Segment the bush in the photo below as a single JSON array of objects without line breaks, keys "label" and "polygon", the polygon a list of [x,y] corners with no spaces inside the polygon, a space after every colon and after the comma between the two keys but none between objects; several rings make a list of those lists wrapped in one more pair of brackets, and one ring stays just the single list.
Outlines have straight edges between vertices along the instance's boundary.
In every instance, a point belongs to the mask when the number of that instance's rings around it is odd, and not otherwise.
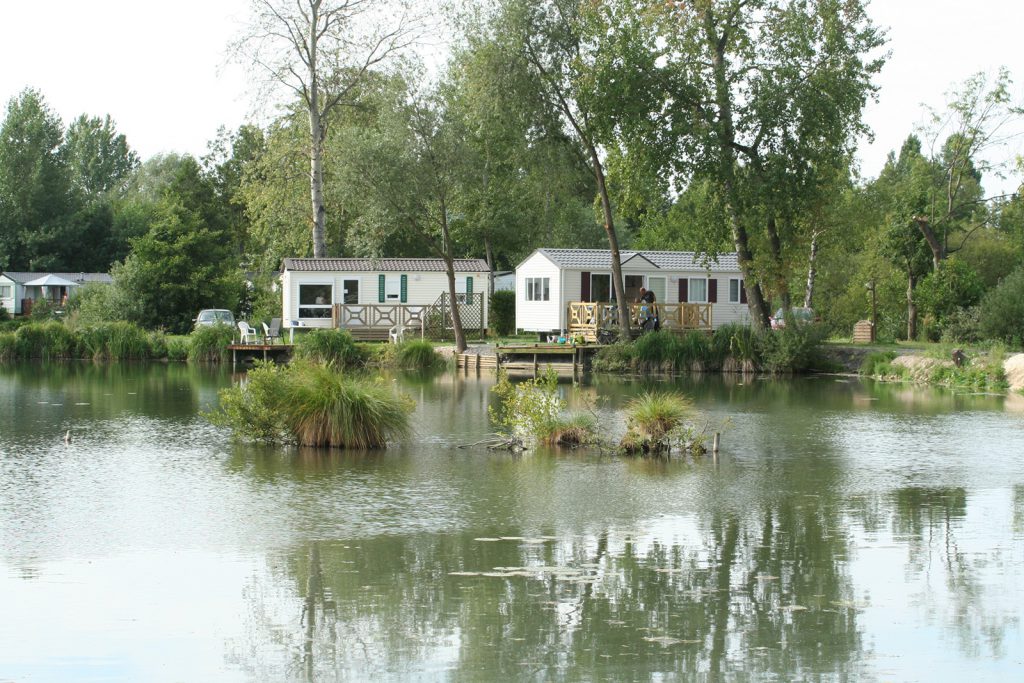
[{"label": "bush", "polygon": [[78,287],[68,301],[66,312],[69,320],[74,320],[76,326],[91,326],[114,321],[136,321],[140,318],[138,299],[115,284],[91,282]]},{"label": "bush", "polygon": [[0,305],[0,323],[6,322],[11,319],[11,315],[4,306]]},{"label": "bush", "polygon": [[53,320],[57,318],[56,307],[47,299],[35,299],[32,304],[29,318],[34,322],[43,322]]},{"label": "bush", "polygon": [[946,343],[978,343],[981,339],[980,306],[973,306],[969,308],[958,309],[947,316],[944,320],[941,327],[941,342]]},{"label": "bush", "polygon": [[66,359],[78,357],[78,342],[67,327],[62,323],[55,321],[41,323],[31,323],[20,327],[15,333],[17,357],[23,359],[35,358],[48,359]]},{"label": "bush", "polygon": [[979,310],[979,322],[982,335],[986,338],[1000,340],[1019,346],[1024,337],[1024,265],[1009,275],[983,298]]},{"label": "bush", "polygon": [[672,333],[667,331],[659,331],[643,334],[633,343],[635,357],[638,362],[650,366],[659,367],[666,363],[675,363],[677,352],[676,336]]},{"label": "bush", "polygon": [[914,292],[919,312],[925,321],[929,338],[933,341],[937,340],[941,334],[946,319],[957,310],[975,305],[980,299],[984,289],[980,278],[972,268],[962,261],[953,256],[943,261],[940,269],[929,274],[919,282]]},{"label": "bush", "polygon": [[393,395],[387,386],[347,378],[330,367],[297,361],[286,367],[262,362],[249,372],[245,384],[220,391],[221,409],[208,416],[214,423],[232,427],[240,436],[268,442],[291,442],[307,446],[364,449],[386,447],[388,441],[408,435],[411,400]]},{"label": "bush", "polygon": [[891,362],[896,358],[896,353],[890,351],[886,352],[872,352],[865,357],[862,362],[859,371],[860,374],[868,377],[883,376],[891,374]]},{"label": "bush", "polygon": [[817,350],[825,336],[825,330],[819,325],[805,324],[788,325],[780,330],[766,331],[757,336],[757,346],[760,359],[760,365],[764,370],[776,374],[807,371],[812,368],[816,359]]},{"label": "bush", "polygon": [[730,357],[741,364],[758,365],[760,360],[759,354],[758,333],[751,326],[738,323],[732,323],[719,327],[713,334],[711,344],[712,356],[717,359],[719,363]]},{"label": "bush", "polygon": [[496,335],[506,336],[515,332],[516,301],[516,291],[505,291],[496,291],[490,296],[489,313],[489,325]]},{"label": "bush", "polygon": [[436,351],[431,343],[425,340],[409,340],[398,344],[395,351],[395,362],[399,368],[412,370],[429,369],[443,364],[443,359]]},{"label": "bush", "polygon": [[233,341],[235,328],[219,324],[200,327],[193,331],[189,338],[188,361],[193,362],[226,362],[228,355],[228,345]]},{"label": "bush", "polygon": [[321,329],[314,329],[297,338],[294,349],[294,358],[320,364],[333,365],[339,369],[356,366],[364,362],[364,357],[350,334],[345,330]]},{"label": "bush", "polygon": [[634,344],[620,341],[600,348],[595,355],[592,363],[593,371],[600,372],[617,373],[631,371],[637,359]]},{"label": "bush", "polygon": [[112,322],[81,329],[77,333],[84,354],[96,360],[146,359],[155,356],[149,334],[135,325],[127,322]]}]

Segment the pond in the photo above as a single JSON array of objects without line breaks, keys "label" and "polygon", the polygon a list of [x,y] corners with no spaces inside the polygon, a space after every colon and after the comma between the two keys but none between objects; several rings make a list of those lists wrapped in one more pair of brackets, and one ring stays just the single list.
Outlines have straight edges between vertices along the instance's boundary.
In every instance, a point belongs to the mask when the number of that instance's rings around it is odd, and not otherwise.
[{"label": "pond", "polygon": [[[228,371],[173,365],[82,365],[0,367],[0,681],[555,680],[1012,680],[1024,671],[1024,398],[960,394],[830,377],[783,380],[703,378],[674,383],[693,398],[702,422],[725,425],[720,458],[626,459],[583,451],[515,455],[458,447],[486,437],[493,377],[386,378],[417,400],[414,440],[386,453],[343,453],[240,445],[201,418],[233,378]],[[569,400],[596,404],[608,434],[623,428],[616,408],[654,382],[596,378]]]}]

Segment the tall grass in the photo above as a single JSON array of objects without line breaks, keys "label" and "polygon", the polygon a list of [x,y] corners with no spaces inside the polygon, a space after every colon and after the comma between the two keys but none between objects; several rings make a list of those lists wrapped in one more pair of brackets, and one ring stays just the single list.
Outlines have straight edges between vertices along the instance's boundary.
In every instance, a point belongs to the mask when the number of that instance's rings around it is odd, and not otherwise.
[{"label": "tall grass", "polygon": [[398,344],[395,353],[396,364],[399,368],[411,370],[424,370],[438,367],[444,363],[443,359],[436,351],[431,343],[425,340],[409,340]]},{"label": "tall grass", "polygon": [[16,356],[21,359],[66,359],[79,357],[79,344],[75,337],[63,323],[55,321],[32,323],[19,327],[15,334]]},{"label": "tall grass", "polygon": [[190,345],[187,358],[191,362],[226,362],[228,357],[228,345],[232,342],[234,335],[234,328],[227,325],[212,325],[197,328],[189,337]]},{"label": "tall grass", "polygon": [[17,339],[15,333],[11,332],[0,332],[0,362],[9,362],[17,359]]},{"label": "tall grass", "polygon": [[364,360],[363,354],[350,334],[345,330],[317,329],[305,333],[296,340],[294,351],[294,358],[321,364],[332,365],[338,368],[352,367],[362,364]]},{"label": "tall grass", "polygon": [[95,360],[109,360],[142,359],[162,356],[158,350],[154,350],[150,334],[133,324],[125,322],[109,322],[78,330],[76,335],[80,341],[83,354]]},{"label": "tall grass", "polygon": [[221,409],[208,416],[214,423],[229,426],[238,434],[247,438],[271,442],[286,441],[308,446],[360,449],[385,448],[389,441],[408,436],[411,401],[394,395],[388,386],[347,377],[328,366],[299,361],[288,366],[260,363],[249,373],[245,384],[221,391]]},{"label": "tall grass", "polygon": [[675,393],[649,392],[638,397],[629,402],[626,407],[627,419],[627,431],[620,445],[623,450],[630,453],[645,452],[662,452],[671,448],[671,438],[674,432],[683,426],[685,420],[691,414],[692,404],[685,396]]},{"label": "tall grass", "polygon": [[538,442],[545,445],[556,446],[577,447],[595,443],[598,426],[594,417],[583,413],[575,413],[575,414],[559,416],[545,423],[539,427],[537,435]]}]

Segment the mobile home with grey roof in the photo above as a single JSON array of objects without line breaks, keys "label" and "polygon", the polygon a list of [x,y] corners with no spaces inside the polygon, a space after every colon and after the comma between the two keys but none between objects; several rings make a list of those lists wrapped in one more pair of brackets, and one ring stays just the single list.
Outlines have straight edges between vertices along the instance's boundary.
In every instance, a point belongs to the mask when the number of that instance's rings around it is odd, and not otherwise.
[{"label": "mobile home with grey roof", "polygon": [[[621,251],[620,256],[627,302],[636,301],[641,287],[653,291],[659,304],[689,303],[711,305],[711,326],[714,330],[727,323],[749,322],[749,315],[742,273],[735,252],[708,256],[692,252],[650,251]],[[613,302],[615,297],[611,281],[611,251],[605,250],[541,248],[535,251],[516,267],[516,327],[522,331],[545,333],[565,332],[568,328],[569,304],[575,302]]]}]

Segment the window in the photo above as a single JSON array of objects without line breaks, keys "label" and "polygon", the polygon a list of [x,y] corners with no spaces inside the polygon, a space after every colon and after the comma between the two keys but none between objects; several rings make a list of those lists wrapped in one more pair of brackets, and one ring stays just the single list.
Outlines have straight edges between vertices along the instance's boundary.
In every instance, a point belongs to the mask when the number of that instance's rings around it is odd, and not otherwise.
[{"label": "window", "polygon": [[399,302],[401,298],[401,276],[396,274],[394,275],[388,274],[385,279],[385,302]]},{"label": "window", "polygon": [[743,280],[739,278],[731,278],[729,281],[729,297],[728,301],[731,303],[743,303],[744,296],[743,295]]},{"label": "window", "polygon": [[654,294],[656,302],[666,302],[666,277],[649,277],[648,282],[647,289]]},{"label": "window", "polygon": [[693,303],[707,303],[707,278],[689,278],[688,283],[688,302]]},{"label": "window", "polygon": [[0,298],[12,298],[12,287],[9,285],[0,285]]},{"label": "window", "polygon": [[526,278],[526,301],[550,301],[550,278]]},{"label": "window", "polygon": [[590,300],[593,302],[608,302],[614,300],[614,294],[611,284],[611,276],[608,274],[591,274],[591,295]]},{"label": "window", "polygon": [[331,317],[331,305],[333,301],[333,286],[329,284],[299,284],[299,309],[298,314],[300,319],[304,318],[321,319]]}]

